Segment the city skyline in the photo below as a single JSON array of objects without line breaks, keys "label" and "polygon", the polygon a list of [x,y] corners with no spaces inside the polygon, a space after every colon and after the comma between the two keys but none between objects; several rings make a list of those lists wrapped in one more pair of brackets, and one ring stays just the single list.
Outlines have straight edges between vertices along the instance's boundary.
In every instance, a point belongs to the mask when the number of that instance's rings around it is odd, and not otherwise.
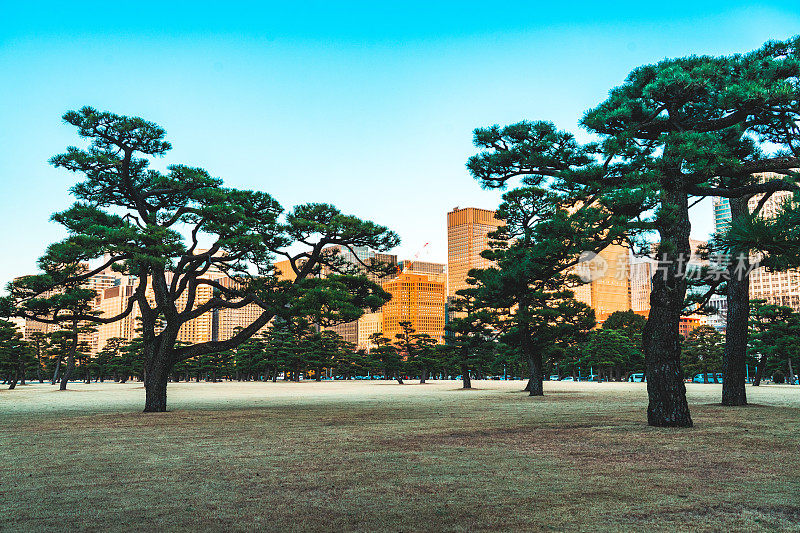
[{"label": "city skyline", "polygon": [[[231,186],[266,190],[288,209],[304,200],[330,201],[348,212],[381,223],[398,232],[404,241],[394,253],[409,258],[429,242],[423,261],[446,261],[446,213],[456,205],[496,210],[501,193],[482,190],[465,170],[466,159],[476,151],[471,144],[472,128],[524,120],[546,119],[585,138],[576,122],[635,66],[693,52],[720,54],[756,48],[764,40],[792,35],[800,19],[791,2],[772,2],[755,7],[742,2],[713,7],[684,3],[660,10],[621,3],[616,9],[628,11],[623,33],[616,10],[585,4],[582,10],[511,5],[502,12],[487,12],[477,4],[445,4],[420,10],[355,5],[349,10],[318,4],[304,9],[285,7],[216,9],[213,17],[197,3],[191,10],[159,7],[159,17],[152,17],[146,3],[139,14],[117,12],[122,7],[68,9],[52,4],[35,9],[21,5],[8,6],[0,35],[0,59],[8,81],[0,91],[12,103],[0,117],[4,140],[0,145],[0,222],[8,229],[6,246],[15,251],[0,264],[0,291],[13,277],[35,271],[35,262],[47,245],[64,235],[48,217],[73,203],[67,192],[76,177],[48,165],[47,160],[76,141],[59,117],[66,111],[85,105],[143,117],[163,125],[174,148],[162,162],[201,166]],[[693,237],[705,240],[714,227],[708,200],[695,215]],[[197,30],[196,19],[213,20]]]}]

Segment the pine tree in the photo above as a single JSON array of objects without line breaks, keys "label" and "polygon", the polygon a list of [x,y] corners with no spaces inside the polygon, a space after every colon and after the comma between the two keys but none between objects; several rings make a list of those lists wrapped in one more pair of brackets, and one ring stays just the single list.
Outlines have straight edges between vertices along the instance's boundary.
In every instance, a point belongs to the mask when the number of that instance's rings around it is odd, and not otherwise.
[{"label": "pine tree", "polygon": [[[149,168],[150,160],[164,155],[171,148],[161,127],[137,117],[126,117],[85,107],[62,117],[91,143],[87,149],[72,147],[51,159],[53,165],[81,175],[84,179],[70,189],[78,201],[70,208],[53,216],[53,220],[67,227],[68,238],[50,246],[39,263],[43,273],[14,281],[0,307],[13,309],[16,315],[51,323],[60,318],[75,322],[110,323],[128,316],[136,306],[142,322],[142,354],[145,385],[145,412],[165,411],[167,383],[175,365],[188,359],[229,350],[243,343],[282,312],[305,298],[318,300],[319,307],[345,321],[355,320],[367,309],[378,309],[389,296],[363,275],[357,275],[340,259],[326,250],[334,244],[348,249],[363,246],[385,252],[400,242],[396,235],[384,227],[344,214],[330,204],[301,204],[285,215],[278,202],[267,193],[227,188],[203,169],[181,165],[170,165],[165,173]],[[138,280],[128,307],[115,316],[97,317],[76,308],[65,314],[47,295],[67,287],[80,287],[88,278],[110,267]],[[259,307],[259,315],[231,338],[180,346],[177,341],[182,325],[204,314],[219,309],[238,309],[248,305]],[[293,281],[280,280],[272,264],[278,258],[286,258],[294,275]],[[212,287],[215,295],[205,302],[198,301],[198,288]],[[226,280],[212,279],[206,274],[212,269],[223,273]],[[333,273],[325,279],[315,278],[324,266]],[[100,259],[97,268],[77,268]],[[368,270],[378,270],[379,265],[363,265]],[[209,242],[208,249],[200,249],[200,241]]]},{"label": "pine tree", "polygon": [[10,390],[15,388],[19,381],[24,385],[26,373],[35,367],[36,360],[28,344],[24,341],[21,333],[13,322],[5,320],[0,320],[0,375],[4,380],[8,382]]}]

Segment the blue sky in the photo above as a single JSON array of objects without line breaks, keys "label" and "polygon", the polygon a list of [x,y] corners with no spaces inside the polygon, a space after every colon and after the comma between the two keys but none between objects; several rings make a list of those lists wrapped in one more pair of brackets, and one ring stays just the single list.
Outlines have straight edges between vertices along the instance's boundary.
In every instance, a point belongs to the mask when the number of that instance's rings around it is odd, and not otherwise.
[{"label": "blue sky", "polygon": [[[496,207],[500,193],[482,190],[463,166],[472,153],[471,130],[478,126],[544,119],[580,134],[576,124],[585,110],[595,105],[637,65],[689,54],[724,54],[754,49],[766,40],[785,38],[800,32],[800,4],[796,2],[682,2],[663,3],[579,2],[548,3],[406,2],[381,5],[375,2],[240,3],[4,2],[0,24],[0,218],[6,252],[0,265],[0,284],[31,270],[47,244],[64,235],[48,216],[72,203],[67,190],[77,177],[48,165],[47,158],[80,141],[60,120],[64,111],[85,105],[146,118],[163,125],[174,148],[159,165],[177,162],[203,167],[232,186],[270,191],[286,208],[307,201],[332,202],[344,211],[390,226],[404,239],[399,254],[410,257],[427,242],[426,260],[446,260],[446,212],[456,206]],[[711,229],[710,207],[706,204],[694,215],[694,237],[704,238]]]}]

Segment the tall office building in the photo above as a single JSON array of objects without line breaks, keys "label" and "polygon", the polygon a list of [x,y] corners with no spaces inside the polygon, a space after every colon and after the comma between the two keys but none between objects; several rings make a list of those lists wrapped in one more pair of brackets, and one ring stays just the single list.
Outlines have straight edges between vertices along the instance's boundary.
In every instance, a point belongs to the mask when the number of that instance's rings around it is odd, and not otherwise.
[{"label": "tall office building", "polygon": [[[139,313],[138,305],[134,304],[131,313],[121,320],[105,324],[100,324],[97,328],[97,349],[101,350],[105,348],[107,341],[112,338],[133,339],[136,335]],[[126,309],[134,295],[135,286],[121,284],[115,287],[105,288],[98,308],[101,317],[110,317],[120,314]]]},{"label": "tall office building", "polygon": [[359,318],[356,332],[357,336],[356,341],[356,349],[371,350],[374,346],[370,339],[371,334],[381,333],[383,328],[383,314],[380,309],[378,312],[366,313]]},{"label": "tall office building", "polygon": [[[251,305],[228,313],[222,312],[225,319],[221,327],[218,312],[209,311],[183,324],[179,330],[177,340],[190,344],[195,344],[229,337],[236,326],[245,325],[247,317],[255,312]],[[118,285],[104,289],[99,295],[97,305],[102,317],[115,316],[127,308],[136,288],[134,279],[120,276]],[[95,333],[96,341],[92,343],[93,353],[103,349],[109,338],[118,337],[129,339],[136,337],[139,324],[138,319],[141,315],[138,303],[134,303],[131,313],[121,320],[108,324],[100,324]],[[211,285],[199,284],[197,288],[192,308],[197,308],[212,298],[215,290]],[[203,278],[213,279],[223,284],[233,283],[222,273],[211,269]],[[177,310],[182,311],[188,306],[188,291],[184,292],[175,302]],[[155,295],[149,282],[144,294],[151,306],[155,306]],[[172,275],[168,272],[167,283],[171,281]],[[223,338],[220,334],[220,329],[228,336]]]},{"label": "tall office building", "polygon": [[634,312],[645,316],[649,313],[650,305],[651,281],[655,271],[657,261],[649,256],[640,256],[631,254],[630,261],[630,280],[631,302],[631,308]]},{"label": "tall office building", "polygon": [[[794,269],[778,272],[770,272],[763,268],[757,268],[750,273],[750,299],[764,299],[771,304],[788,306],[796,311],[800,311],[800,269]],[[730,206],[727,198],[715,198],[713,203],[714,211],[715,233],[722,233],[729,227],[731,220]],[[772,195],[765,203],[759,215],[765,218],[774,218],[781,210],[786,203],[792,200],[792,192],[782,191]],[[762,173],[757,176],[761,182],[782,178],[782,175],[774,173]],[[716,298],[711,303],[721,309],[721,314],[726,312],[724,298]],[[763,195],[756,195],[748,201],[751,211],[756,208]]]},{"label": "tall office building", "polygon": [[456,208],[447,214],[447,239],[448,243],[447,284],[447,298],[455,297],[457,291],[468,287],[466,281],[469,270],[487,268],[492,266],[492,262],[483,258],[479,255],[489,247],[489,233],[493,232],[502,225],[502,221],[496,218],[494,211],[471,207],[462,209]]},{"label": "tall office building", "polygon": [[[352,251],[345,247],[337,245],[325,248],[328,253],[334,252],[351,265],[359,272],[363,273],[369,280],[380,285],[397,275],[398,267],[397,255],[378,253],[366,247],[352,247]],[[365,336],[361,329],[366,327],[372,334],[373,319],[361,317],[362,319],[324,328],[335,332],[348,342],[361,348],[369,348],[368,344],[364,340]],[[367,266],[378,265],[389,271],[387,275],[382,276],[368,270]],[[323,276],[330,275],[332,269],[325,267],[322,271]],[[372,314],[368,310],[365,316]]]},{"label": "tall office building", "polygon": [[[113,271],[109,267],[103,271],[93,276],[86,280],[84,287],[95,291],[95,298],[91,309],[96,312],[101,311],[105,291],[108,289],[121,286],[127,278],[121,274]],[[97,353],[106,345],[101,341],[100,334],[100,325],[95,325],[92,332],[82,333],[79,337],[79,341],[93,354]]]},{"label": "tall office building", "polygon": [[716,235],[728,229],[732,218],[729,199],[715,197],[712,202],[713,206],[714,226]]},{"label": "tall office building", "polygon": [[280,281],[294,281],[297,276],[292,268],[291,263],[287,258],[286,260],[275,262],[273,265],[276,271],[277,277]]},{"label": "tall office building", "polygon": [[402,331],[399,324],[403,321],[410,321],[416,333],[426,333],[441,343],[444,339],[445,311],[445,283],[430,280],[427,276],[419,274],[400,273],[394,280],[383,283],[383,289],[392,295],[392,299],[382,307],[382,332],[385,337],[392,339]]},{"label": "tall office building", "polygon": [[602,275],[593,280],[574,289],[575,299],[588,305],[594,309],[598,324],[602,324],[614,311],[626,311],[631,309],[630,258],[629,248],[619,245],[610,245],[601,251],[598,255],[605,269]]},{"label": "tall office building", "polygon": [[[108,268],[90,277],[82,284],[82,288],[95,290],[95,297],[90,303],[90,311],[102,311],[104,290],[121,285],[128,278]],[[93,354],[98,352],[102,347],[99,334],[100,326],[94,324],[94,331],[79,333],[79,343]],[[22,330],[25,338],[29,339],[31,334],[35,332],[50,333],[61,329],[63,325],[45,323],[32,320],[25,320]],[[45,297],[51,296],[55,291],[48,291],[41,296]],[[87,271],[91,268],[86,263],[85,267]],[[63,327],[68,327],[65,323]]]},{"label": "tall office building", "polygon": [[426,275],[431,280],[447,284],[447,266],[446,264],[413,260],[403,260],[398,263],[398,267],[401,272]]},{"label": "tall office building", "polygon": [[[212,311],[212,340],[226,340],[234,336],[239,330],[249,326],[262,315],[263,309],[255,304],[249,304],[239,308],[222,308]],[[216,280],[223,286],[232,288],[236,287],[237,283],[234,279],[227,277]],[[260,331],[263,332],[268,326],[264,326]]]}]

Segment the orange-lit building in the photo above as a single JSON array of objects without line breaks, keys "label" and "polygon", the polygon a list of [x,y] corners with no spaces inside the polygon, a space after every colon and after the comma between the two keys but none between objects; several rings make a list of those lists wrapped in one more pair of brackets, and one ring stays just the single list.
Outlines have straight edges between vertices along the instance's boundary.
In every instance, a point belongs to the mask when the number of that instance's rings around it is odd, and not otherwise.
[{"label": "orange-lit building", "polygon": [[[243,329],[249,326],[259,318],[263,312],[262,308],[256,304],[250,304],[237,308],[219,308],[211,312],[212,316],[212,340],[216,341],[229,339],[235,335],[239,329]],[[221,285],[231,288],[236,288],[236,282],[233,278],[226,277],[217,280]],[[262,332],[266,330],[268,326],[264,326],[260,331]]]},{"label": "orange-lit building", "polygon": [[[350,248],[338,245],[325,247],[326,253],[334,253],[355,271],[365,276],[371,281],[377,284],[381,284],[391,279],[396,275],[398,268],[397,255],[378,253],[366,247],[354,246]],[[368,335],[375,332],[375,317],[367,317],[373,313],[365,309],[365,316],[357,320],[324,328],[333,331],[339,335],[346,341],[360,348],[369,349]],[[320,275],[324,277],[331,275],[333,271],[330,267],[324,266]],[[367,267],[380,267],[381,273],[371,272]],[[378,333],[381,326],[377,326]]]},{"label": "orange-lit building", "polygon": [[370,339],[371,335],[377,333],[381,333],[383,326],[383,314],[380,310],[373,313],[366,313],[359,318],[357,322],[357,328],[356,349],[363,349],[368,351],[375,346]]},{"label": "orange-lit building", "polygon": [[601,251],[598,255],[605,268],[604,274],[589,282],[574,289],[575,299],[587,304],[595,310],[597,322],[601,325],[614,311],[626,311],[631,309],[630,261],[628,248],[620,245],[610,245]]},{"label": "orange-lit building", "polygon": [[401,333],[400,322],[409,321],[417,333],[426,333],[441,343],[444,339],[445,311],[445,283],[430,280],[426,275],[417,274],[401,273],[397,278],[382,284],[383,288],[392,295],[392,299],[382,307],[382,332],[384,336],[394,340],[396,334]]},{"label": "orange-lit building", "polygon": [[447,272],[448,276],[447,295],[450,299],[455,296],[457,291],[468,287],[466,281],[469,270],[486,268],[491,267],[493,263],[481,257],[481,253],[488,248],[489,240],[488,234],[494,231],[504,223],[495,217],[495,211],[471,207],[462,209],[456,208],[447,214],[447,225],[448,257]]},{"label": "orange-lit building", "polygon": [[[133,339],[136,335],[136,329],[138,325],[137,319],[140,315],[138,305],[134,303],[132,312],[122,319],[117,321],[97,326],[97,346],[98,350],[104,349],[108,340],[114,338]],[[120,314],[126,309],[134,295],[135,287],[131,285],[120,285],[108,288],[103,291],[98,308],[101,317],[110,317]]]},{"label": "orange-lit building", "polygon": [[281,261],[273,263],[277,274],[277,278],[282,281],[294,281],[297,276],[292,268],[291,263],[288,259]]},{"label": "orange-lit building", "polygon": [[447,282],[447,265],[440,263],[429,262],[414,260],[403,260],[398,263],[399,270],[402,272],[426,275],[430,280],[445,283]]},{"label": "orange-lit building", "polygon": [[680,317],[679,328],[679,334],[683,336],[683,337],[687,337],[693,330],[702,325],[704,325],[704,321],[702,316],[697,315],[692,315],[688,316]]}]

